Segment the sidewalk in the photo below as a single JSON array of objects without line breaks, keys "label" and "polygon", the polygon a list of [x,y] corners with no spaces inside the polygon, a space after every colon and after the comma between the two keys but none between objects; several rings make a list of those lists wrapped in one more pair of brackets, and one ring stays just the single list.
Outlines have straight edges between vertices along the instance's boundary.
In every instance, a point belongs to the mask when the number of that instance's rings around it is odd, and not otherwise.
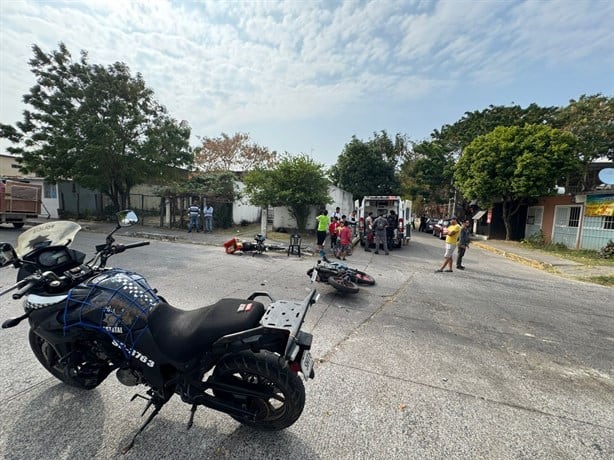
[{"label": "sidewalk", "polygon": [[[116,232],[116,235],[121,235],[130,236],[138,238],[155,239],[165,241],[171,241],[216,246],[222,247],[223,243],[233,238],[244,241],[254,242],[254,238],[259,232],[259,228],[253,225],[245,227],[234,227],[226,229],[216,229],[211,233],[198,232],[194,231],[188,233],[186,229],[172,228],[161,228],[157,226],[136,224],[130,227],[123,227]],[[115,227],[115,223],[110,222],[85,221],[78,221],[84,231],[109,234]],[[278,244],[288,246],[290,238],[290,234],[273,233],[267,237],[266,244]],[[303,246],[309,246],[306,241],[309,238],[303,238]]]},{"label": "sidewalk", "polygon": [[602,276],[614,277],[614,262],[608,265],[591,265],[585,264],[554,255],[542,250],[525,246],[520,243],[515,241],[493,240],[476,240],[471,242],[471,246],[487,250],[532,267],[548,271],[552,273],[571,278],[578,279]]}]

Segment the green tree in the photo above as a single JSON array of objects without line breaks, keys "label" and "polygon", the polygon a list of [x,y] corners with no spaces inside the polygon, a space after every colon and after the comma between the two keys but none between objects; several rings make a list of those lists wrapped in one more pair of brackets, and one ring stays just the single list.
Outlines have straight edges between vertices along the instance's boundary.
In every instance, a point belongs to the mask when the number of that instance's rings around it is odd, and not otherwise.
[{"label": "green tree", "polygon": [[400,181],[396,170],[398,158],[406,154],[407,142],[402,136],[397,135],[394,143],[388,136],[384,130],[379,134],[375,133],[374,138],[366,142],[360,140],[353,136],[351,141],[344,148],[336,163],[330,170],[330,176],[334,184],[351,193],[355,199],[361,200],[365,195],[400,195]]},{"label": "green tree", "polygon": [[188,143],[190,129],[186,122],[178,123],[168,115],[166,109],[154,100],[153,91],[147,87],[141,75],[131,76],[129,68],[121,61],[107,67],[88,64],[86,51],[82,51],[79,61],[74,61],[65,45],[60,42],[59,49],[47,54],[36,45],[32,47],[34,56],[29,63],[37,82],[22,99],[30,108],[24,111],[24,119],[16,124],[16,128],[3,125],[0,131],[1,135],[19,144],[7,150],[18,155],[22,172],[33,172],[49,181],[72,180],[86,187],[96,189],[107,195],[118,209],[126,207],[131,188],[148,180],[160,181],[174,168],[191,164],[192,158]]},{"label": "green tree", "polygon": [[598,94],[590,96],[583,95],[577,100],[571,100],[568,106],[561,108],[557,113],[554,123],[555,127],[571,132],[578,138],[578,151],[584,167],[580,175],[576,178],[571,179],[572,183],[578,183],[584,191],[593,184],[589,184],[587,174],[590,163],[601,157],[607,157],[610,161],[614,161],[614,98]]},{"label": "green tree", "polygon": [[305,230],[308,217],[312,206],[330,204],[332,200],[328,193],[329,182],[325,175],[324,165],[317,163],[307,155],[291,156],[286,154],[273,169],[258,168],[245,175],[244,182],[246,186],[245,191],[253,204],[261,206],[285,206],[289,208],[291,215],[295,218],[299,231]]},{"label": "green tree", "polygon": [[444,125],[440,131],[435,130],[431,136],[435,140],[439,142],[451,152],[459,153],[478,136],[487,134],[499,126],[523,126],[527,124],[551,124],[557,111],[557,107],[541,107],[533,103],[523,109],[520,105],[507,106],[495,106],[491,105],[487,108],[480,111],[466,112],[461,119],[450,125]]},{"label": "green tree", "polygon": [[421,199],[428,203],[442,204],[447,203],[450,197],[454,162],[451,153],[438,141],[424,141],[415,145],[411,154],[402,165],[400,175],[404,195],[417,202]]},{"label": "green tree", "polygon": [[482,204],[490,205],[501,200],[503,208],[503,218],[506,231],[506,239],[510,240],[511,230],[511,218],[518,210],[524,200],[552,194],[556,184],[561,182],[567,175],[578,171],[581,164],[576,152],[577,139],[573,134],[542,125],[526,125],[522,127],[498,127],[489,133],[476,138],[466,147],[455,168],[454,177],[456,185],[466,197],[478,199]]}]

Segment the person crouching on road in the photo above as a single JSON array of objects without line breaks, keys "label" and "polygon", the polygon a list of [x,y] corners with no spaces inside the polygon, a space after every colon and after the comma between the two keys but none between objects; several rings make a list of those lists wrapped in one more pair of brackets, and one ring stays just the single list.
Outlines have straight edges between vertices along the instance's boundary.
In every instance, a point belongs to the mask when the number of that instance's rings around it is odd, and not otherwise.
[{"label": "person crouching on road", "polygon": [[[446,235],[445,244],[444,264],[439,269],[434,272],[452,272],[453,255],[458,241],[461,229],[460,225],[458,225],[456,217],[451,217],[449,226],[445,230]],[[450,267],[447,270],[446,267]]]}]

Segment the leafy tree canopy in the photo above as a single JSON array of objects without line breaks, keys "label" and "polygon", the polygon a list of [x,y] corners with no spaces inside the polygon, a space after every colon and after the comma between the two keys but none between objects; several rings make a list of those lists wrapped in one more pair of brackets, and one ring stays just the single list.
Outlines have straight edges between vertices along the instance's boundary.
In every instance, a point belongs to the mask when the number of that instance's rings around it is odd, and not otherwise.
[{"label": "leafy tree canopy", "polygon": [[452,156],[440,142],[434,141],[425,141],[415,145],[411,154],[402,165],[400,175],[404,194],[413,200],[439,204],[447,203],[451,193],[451,186],[454,162]]},{"label": "leafy tree canopy", "polygon": [[329,182],[325,175],[324,165],[314,162],[308,155],[291,156],[286,154],[272,169],[258,168],[246,174],[244,181],[246,187],[245,191],[253,204],[263,206],[285,206],[289,208],[291,214],[296,220],[299,230],[304,231],[311,207],[324,205],[333,202],[328,193]]},{"label": "leafy tree canopy", "polygon": [[520,105],[506,106],[492,106],[480,111],[466,112],[461,119],[451,125],[444,125],[440,131],[436,130],[431,134],[432,140],[439,142],[451,152],[460,153],[464,147],[470,144],[476,137],[489,133],[497,127],[502,126],[523,126],[527,124],[549,124],[553,120],[557,110],[557,107],[541,107],[534,103],[523,109]]},{"label": "leafy tree canopy", "polygon": [[361,200],[365,195],[399,195],[401,190],[399,178],[396,169],[398,159],[407,154],[407,142],[403,136],[397,135],[394,143],[383,130],[380,134],[374,133],[373,139],[365,142],[354,137],[345,147],[343,151],[330,171],[330,177],[337,186],[351,193],[355,199]]},{"label": "leafy tree canopy", "polygon": [[260,146],[255,143],[251,142],[248,134],[239,132],[231,136],[223,132],[220,137],[214,138],[205,137],[201,139],[202,145],[194,149],[195,157],[195,164],[200,171],[248,171],[258,167],[265,168],[271,167],[275,164],[277,155],[275,151],[271,152],[265,147]]},{"label": "leafy tree canopy", "polygon": [[569,105],[559,110],[556,115],[555,126],[572,133],[578,138],[578,147],[583,164],[587,165],[599,157],[605,157],[614,162],[614,98],[598,94],[590,96],[583,95],[577,100],[571,100]]},{"label": "leafy tree canopy", "polygon": [[567,175],[580,169],[580,163],[576,150],[577,139],[573,134],[543,125],[526,125],[522,127],[498,127],[489,133],[478,137],[466,147],[456,165],[454,176],[456,186],[466,197],[478,199],[485,206],[499,201],[503,201],[503,216],[506,229],[506,239],[510,239],[511,229],[510,217],[518,210],[522,200],[552,194],[556,184],[561,182]]},{"label": "leafy tree canopy", "polygon": [[109,66],[88,64],[86,51],[82,51],[79,60],[75,62],[64,44],[60,42],[58,50],[46,53],[35,44],[32,48],[34,56],[29,62],[37,83],[23,99],[28,108],[24,112],[24,118],[14,126],[0,125],[0,134],[19,145],[8,149],[10,153],[18,154],[22,172],[33,172],[51,182],[70,179],[86,187],[97,189],[108,196],[117,208],[125,207],[131,188],[150,179],[159,182],[172,167],[179,167],[191,164],[192,158],[188,143],[190,129],[186,122],[178,123],[168,115],[166,109],[154,100],[153,91],[147,87],[141,75],[131,76],[129,68],[121,61]]},{"label": "leafy tree canopy", "polygon": [[234,186],[236,177],[235,173],[227,171],[196,174],[187,180],[173,183],[159,189],[158,193],[162,196],[167,197],[178,197],[182,196],[186,197],[205,197],[208,201],[215,202],[232,202],[238,197]]}]

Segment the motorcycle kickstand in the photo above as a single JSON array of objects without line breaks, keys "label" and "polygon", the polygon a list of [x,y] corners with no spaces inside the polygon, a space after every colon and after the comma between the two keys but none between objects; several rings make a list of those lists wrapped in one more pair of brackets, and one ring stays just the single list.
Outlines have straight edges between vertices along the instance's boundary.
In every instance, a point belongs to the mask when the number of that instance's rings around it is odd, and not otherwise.
[{"label": "motorcycle kickstand", "polygon": [[153,419],[156,415],[157,416],[164,404],[164,402],[160,404],[153,401],[153,398],[149,399],[137,394],[135,394],[131,400],[132,402],[136,397],[140,397],[144,399],[148,399],[148,402],[144,410],[141,415],[141,418],[151,406],[153,403],[154,409],[150,414],[145,422],[134,435],[132,439],[129,444],[122,449],[122,454],[126,454],[134,445],[136,439],[139,434],[141,434]]},{"label": "motorcycle kickstand", "polygon": [[197,407],[196,403],[195,405],[194,403],[191,408],[191,411],[187,427],[188,431],[193,425],[194,418]]}]

